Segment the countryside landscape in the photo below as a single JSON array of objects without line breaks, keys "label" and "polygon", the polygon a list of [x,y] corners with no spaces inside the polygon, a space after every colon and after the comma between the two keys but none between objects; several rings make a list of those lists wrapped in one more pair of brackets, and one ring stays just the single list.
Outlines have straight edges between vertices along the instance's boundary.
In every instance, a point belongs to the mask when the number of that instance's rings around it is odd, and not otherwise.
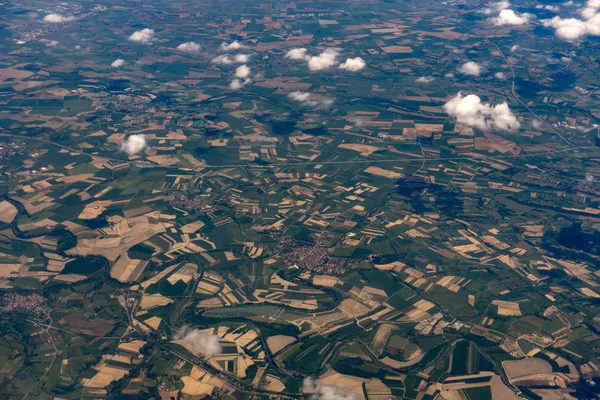
[{"label": "countryside landscape", "polygon": [[434,400],[596,399],[600,394],[600,1],[536,0],[492,1],[316,0],[134,0],[4,1],[0,3],[0,399],[190,399]]}]

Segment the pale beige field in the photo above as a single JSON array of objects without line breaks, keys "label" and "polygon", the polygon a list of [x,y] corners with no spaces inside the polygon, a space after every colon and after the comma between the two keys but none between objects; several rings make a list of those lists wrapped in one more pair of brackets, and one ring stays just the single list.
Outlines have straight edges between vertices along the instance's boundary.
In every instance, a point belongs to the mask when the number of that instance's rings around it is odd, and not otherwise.
[{"label": "pale beige field", "polygon": [[393,179],[398,179],[404,176],[403,174],[393,171],[386,170],[379,167],[371,166],[364,170],[364,172],[371,174],[388,178]]},{"label": "pale beige field", "polygon": [[510,381],[522,377],[534,374],[552,374],[552,366],[545,360],[538,358],[528,358],[515,361],[504,361],[502,364],[505,371]]},{"label": "pale beige field", "polygon": [[340,148],[356,151],[358,152],[363,156],[367,156],[379,150],[380,148],[378,147],[364,144],[352,143],[343,143],[338,146]]},{"label": "pale beige field", "polygon": [[365,314],[369,312],[369,308],[355,300],[350,298],[347,298],[341,302],[338,308],[345,313],[354,317],[357,317]]},{"label": "pale beige field", "polygon": [[1,202],[0,203],[0,222],[8,223],[12,222],[14,218],[17,214],[18,212],[16,208],[12,204],[7,201],[3,201]]},{"label": "pale beige field", "polygon": [[520,308],[518,303],[499,300],[493,300],[492,303],[498,306],[498,314],[505,316],[518,316],[522,315],[520,309]]},{"label": "pale beige field", "polygon": [[284,335],[278,335],[272,336],[267,338],[267,344],[272,353],[274,354],[278,352],[282,349],[290,344],[295,342],[297,340],[293,337]]}]

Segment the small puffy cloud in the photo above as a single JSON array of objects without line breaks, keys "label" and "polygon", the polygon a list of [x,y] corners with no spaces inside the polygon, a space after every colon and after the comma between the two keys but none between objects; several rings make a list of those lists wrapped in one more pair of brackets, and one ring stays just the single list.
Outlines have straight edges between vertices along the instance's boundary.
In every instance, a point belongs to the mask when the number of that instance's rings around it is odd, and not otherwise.
[{"label": "small puffy cloud", "polygon": [[49,47],[53,47],[59,44],[59,41],[55,40],[49,40],[51,41],[47,41],[46,40],[45,45]]},{"label": "small puffy cloud", "polygon": [[131,156],[137,154],[146,148],[147,146],[146,138],[144,134],[136,134],[128,137],[126,141],[121,145],[120,151],[124,152]]},{"label": "small puffy cloud", "polygon": [[339,50],[332,48],[328,49],[316,56],[311,56],[308,60],[308,66],[311,71],[318,71],[326,69],[331,67],[336,64],[336,60],[339,54]]},{"label": "small puffy cloud", "polygon": [[219,340],[219,336],[203,332],[197,329],[192,329],[187,326],[183,326],[175,335],[175,340],[191,350],[196,355],[201,354],[206,358],[210,358],[221,353],[222,349]]},{"label": "small puffy cloud", "polygon": [[231,43],[227,44],[228,43],[222,43],[220,47],[222,51],[226,51],[224,52],[231,51],[239,50],[245,48],[247,47],[244,45],[243,45],[236,40]]},{"label": "small puffy cloud", "polygon": [[288,58],[295,60],[303,60],[307,59],[308,56],[306,55],[307,49],[305,48],[295,48],[290,50],[286,53],[285,57]]},{"label": "small puffy cloud", "polygon": [[494,2],[489,4],[488,7],[483,10],[484,13],[489,15],[495,12],[499,12],[506,9],[510,7],[510,2],[508,1],[500,1],[498,2]]},{"label": "small puffy cloud", "polygon": [[306,378],[303,382],[303,392],[311,394],[310,400],[359,400],[355,394],[347,394],[337,387],[336,386],[322,385],[318,383],[311,378]]},{"label": "small puffy cloud", "polygon": [[292,92],[287,96],[291,99],[298,102],[304,103],[310,101],[310,93],[306,92],[294,91],[296,92]]},{"label": "small puffy cloud", "polygon": [[527,23],[530,19],[531,15],[526,13],[517,13],[510,9],[504,9],[499,13],[498,17],[492,19],[495,25],[501,26],[504,25],[522,25]]},{"label": "small puffy cloud", "polygon": [[501,80],[505,80],[506,78],[505,73],[503,72],[497,72],[494,76],[496,77],[494,78]]},{"label": "small puffy cloud", "polygon": [[586,173],[584,180],[586,183],[590,183],[594,181],[594,175],[590,174],[591,173]]},{"label": "small puffy cloud", "polygon": [[42,20],[48,23],[62,23],[72,21],[76,19],[75,17],[71,16],[64,16],[60,14],[54,13],[53,13],[46,15]]},{"label": "small puffy cloud", "polygon": [[478,76],[481,74],[481,67],[478,63],[471,61],[470,61],[463,64],[458,68],[458,72],[459,72],[465,75]]},{"label": "small puffy cloud", "polygon": [[557,5],[545,5],[539,4],[534,8],[538,9],[542,9],[554,12],[558,12],[560,9],[561,8]]},{"label": "small puffy cloud", "polygon": [[560,38],[569,41],[574,41],[582,38],[587,35],[594,36],[600,36],[600,0],[588,0],[586,7],[581,10],[582,19],[574,18],[562,18],[558,16],[548,20],[542,20],[542,24],[546,27],[550,27],[555,29],[555,35]]},{"label": "small puffy cloud", "polygon": [[357,58],[347,58],[345,62],[341,63],[339,66],[340,69],[344,69],[346,70],[355,72],[360,70],[364,68],[366,65],[365,61],[361,58],[359,57],[355,57]]},{"label": "small puffy cloud", "polygon": [[245,54],[238,54],[234,56],[224,55],[220,55],[212,59],[211,62],[215,64],[228,65],[236,63],[245,63],[249,61],[250,57],[249,55]]},{"label": "small puffy cloud", "polygon": [[251,72],[250,68],[246,65],[245,64],[236,68],[235,73],[236,78],[240,78],[244,79],[249,77],[251,73]]},{"label": "small puffy cloud", "polygon": [[246,80],[238,79],[233,79],[230,84],[229,87],[231,90],[238,90],[242,88],[244,86],[250,83],[252,81],[249,79],[244,79]]},{"label": "small puffy cloud", "polygon": [[116,68],[118,68],[124,65],[125,64],[125,60],[119,58],[117,59],[111,63],[111,67]]},{"label": "small puffy cloud", "polygon": [[519,128],[520,124],[506,102],[493,106],[488,103],[482,103],[480,98],[476,95],[471,94],[464,97],[460,91],[456,96],[447,102],[443,107],[444,111],[450,116],[455,118],[458,123],[484,130],[496,129],[501,130],[514,130]]},{"label": "small puffy cloud", "polygon": [[186,42],[181,44],[177,46],[177,50],[184,52],[191,53],[196,53],[200,51],[201,47],[198,43],[192,41],[190,42]]},{"label": "small puffy cloud", "polygon": [[454,73],[448,73],[444,75],[446,79],[447,78],[453,78],[455,77]]},{"label": "small puffy cloud", "polygon": [[150,42],[154,37],[155,33],[153,29],[146,28],[138,31],[135,31],[131,36],[130,34],[129,40],[132,41],[146,44]]},{"label": "small puffy cloud", "polygon": [[334,102],[334,99],[327,97],[321,97],[317,100],[313,100],[310,93],[306,92],[294,91],[296,92],[291,92],[288,96],[290,99],[301,104],[301,105],[318,108],[326,109],[332,106]]},{"label": "small puffy cloud", "polygon": [[515,52],[521,47],[518,45],[513,45],[510,50],[511,52]]},{"label": "small puffy cloud", "polygon": [[543,123],[539,120],[535,119],[537,120],[533,120],[532,123],[531,122],[533,128],[538,130],[542,128],[543,127]]},{"label": "small puffy cloud", "polygon": [[418,83],[425,83],[425,84],[433,82],[435,79],[434,77],[430,76],[423,76],[416,79],[417,84]]}]

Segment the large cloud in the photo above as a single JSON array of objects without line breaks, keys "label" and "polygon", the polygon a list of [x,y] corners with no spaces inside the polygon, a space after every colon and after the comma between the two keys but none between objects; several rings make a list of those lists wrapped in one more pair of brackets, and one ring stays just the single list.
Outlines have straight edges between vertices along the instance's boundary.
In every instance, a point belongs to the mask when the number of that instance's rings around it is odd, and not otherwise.
[{"label": "large cloud", "polygon": [[296,91],[289,93],[288,97],[292,100],[306,106],[320,108],[329,108],[334,102],[334,98],[325,97],[321,97],[317,100],[311,99],[311,94],[307,92]]},{"label": "large cloud", "polygon": [[339,54],[339,50],[332,48],[328,49],[316,56],[311,56],[308,60],[308,66],[311,71],[318,71],[326,69],[331,67],[335,65],[337,58]]},{"label": "large cloud", "polygon": [[137,31],[135,31],[129,38],[130,41],[138,42],[143,43],[145,44],[150,42],[154,37],[155,32],[151,29],[147,28]]},{"label": "large cloud", "polygon": [[246,54],[238,54],[234,56],[224,55],[220,55],[212,59],[211,62],[216,64],[220,64],[227,65],[235,63],[245,63],[249,61],[250,55]]},{"label": "large cloud", "polygon": [[117,59],[111,63],[111,67],[116,68],[118,68],[124,65],[125,64],[125,60],[119,58]]},{"label": "large cloud", "polygon": [[335,386],[323,385],[316,382],[310,378],[306,378],[303,382],[303,391],[306,393],[311,393],[311,400],[356,400],[359,398],[353,394],[346,394],[340,389]]},{"label": "large cloud", "polygon": [[463,124],[483,130],[497,129],[500,130],[513,130],[518,129],[520,125],[515,116],[509,108],[506,102],[493,106],[488,103],[482,103],[480,98],[476,95],[470,95],[464,96],[459,92],[456,96],[446,103],[443,107],[444,111],[451,117],[456,118],[457,123]]},{"label": "large cloud", "polygon": [[226,51],[224,52],[231,51],[239,50],[245,48],[247,47],[244,45],[243,45],[236,40],[231,43],[227,44],[228,43],[222,43],[220,47],[222,51]]},{"label": "large cloud", "polygon": [[589,0],[586,5],[586,7],[579,11],[584,19],[572,18],[562,18],[558,15],[551,19],[543,20],[542,22],[544,26],[554,28],[556,36],[567,41],[574,41],[584,37],[587,35],[594,36],[600,36],[600,0]]},{"label": "large cloud", "polygon": [[495,25],[500,25],[498,26],[507,25],[522,25],[528,23],[532,15],[525,13],[517,13],[510,9],[505,9],[499,12],[498,17],[492,19]]},{"label": "large cloud", "polygon": [[339,66],[340,69],[344,69],[346,70],[355,72],[360,70],[364,68],[366,65],[365,61],[361,58],[359,57],[355,57],[357,58],[347,58],[345,62],[341,63]]},{"label": "large cloud", "polygon": [[126,153],[131,156],[137,154],[146,148],[147,144],[145,134],[136,134],[128,137],[126,141],[122,144],[120,150]]},{"label": "large cloud", "polygon": [[76,19],[75,17],[71,16],[64,16],[60,14],[54,13],[52,13],[47,15],[42,19],[46,22],[51,23],[60,23],[72,21]]},{"label": "large cloud", "polygon": [[186,42],[181,44],[177,46],[177,50],[184,52],[191,53],[196,53],[200,51],[201,47],[198,43],[192,41],[190,42]]},{"label": "large cloud", "polygon": [[458,68],[458,72],[462,73],[462,74],[474,76],[479,76],[481,73],[481,67],[478,63],[471,61],[470,61],[463,64]]},{"label": "large cloud", "polygon": [[221,353],[222,348],[219,342],[219,336],[205,333],[197,329],[192,329],[188,326],[184,326],[175,334],[175,339],[191,349],[194,354],[200,354],[207,358],[209,358]]}]

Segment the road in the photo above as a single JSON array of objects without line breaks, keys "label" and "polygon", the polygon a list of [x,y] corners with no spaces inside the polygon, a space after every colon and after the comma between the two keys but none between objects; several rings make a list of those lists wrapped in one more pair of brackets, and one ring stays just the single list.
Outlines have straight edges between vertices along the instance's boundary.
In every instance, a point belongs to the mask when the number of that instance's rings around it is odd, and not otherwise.
[{"label": "road", "polygon": [[25,400],[37,386],[38,383],[42,381],[51,369],[55,362],[58,352],[55,342],[52,336],[49,331],[52,327],[52,316],[47,316],[50,320],[49,324],[46,324],[46,329],[45,333],[49,336],[50,341],[54,348],[54,354],[50,364],[46,369],[44,373],[30,389],[22,398],[21,400]]}]

